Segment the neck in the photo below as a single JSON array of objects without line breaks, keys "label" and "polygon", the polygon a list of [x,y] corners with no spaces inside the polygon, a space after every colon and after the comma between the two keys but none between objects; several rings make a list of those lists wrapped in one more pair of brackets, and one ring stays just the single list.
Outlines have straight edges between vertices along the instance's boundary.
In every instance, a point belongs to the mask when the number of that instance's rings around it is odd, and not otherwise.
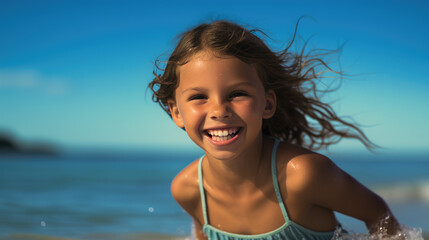
[{"label": "neck", "polygon": [[262,133],[249,148],[241,154],[232,159],[222,160],[217,160],[207,155],[206,167],[204,167],[204,174],[205,182],[211,187],[220,189],[224,192],[239,193],[251,189],[250,187],[257,186],[260,181],[257,180],[262,177],[266,177],[271,170],[271,165],[269,160],[271,149],[267,148],[272,145],[270,144],[271,140],[263,138]]}]

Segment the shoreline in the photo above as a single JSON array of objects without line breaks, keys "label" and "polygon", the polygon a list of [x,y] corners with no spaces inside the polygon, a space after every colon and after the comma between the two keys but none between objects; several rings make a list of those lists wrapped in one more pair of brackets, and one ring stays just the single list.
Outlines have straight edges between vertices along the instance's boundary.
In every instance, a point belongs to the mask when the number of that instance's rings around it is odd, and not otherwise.
[{"label": "shoreline", "polygon": [[[166,234],[156,233],[101,233],[87,234],[81,238],[75,238],[55,236],[43,235],[37,234],[19,233],[10,234],[5,236],[0,236],[0,240],[112,240],[116,239],[127,240],[191,240],[191,236],[178,236]],[[429,232],[423,232],[422,236],[424,240],[425,239],[429,239]]]},{"label": "shoreline", "polygon": [[165,234],[151,233],[124,233],[122,234],[106,233],[88,234],[81,238],[68,237],[56,236],[45,235],[35,234],[19,233],[10,234],[5,236],[0,236],[0,240],[112,240],[116,239],[127,240],[190,240],[190,237],[186,236],[177,236]]},{"label": "shoreline", "polygon": [[3,236],[0,236],[0,240],[114,240],[118,239],[125,240],[191,240],[191,236],[178,236],[166,234],[156,233],[101,233],[85,234],[82,238],[70,237],[54,236],[38,234],[24,233],[14,233]]}]

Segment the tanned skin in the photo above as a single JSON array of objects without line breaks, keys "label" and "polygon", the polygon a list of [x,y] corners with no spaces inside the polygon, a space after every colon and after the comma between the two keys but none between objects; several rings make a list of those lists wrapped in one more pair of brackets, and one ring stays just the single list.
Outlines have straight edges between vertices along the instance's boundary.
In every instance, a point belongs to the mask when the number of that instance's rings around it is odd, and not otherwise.
[{"label": "tanned skin", "polygon": [[[324,156],[292,144],[280,143],[277,153],[277,164],[279,187],[290,219],[295,222],[309,229],[317,231],[333,231],[338,224],[333,212],[336,211],[363,221],[373,233],[379,226],[380,221],[390,210],[382,199],[339,168],[329,159]],[[270,174],[264,174],[271,171],[270,165],[271,151],[273,140],[265,137],[264,162],[261,166],[260,175],[255,177],[254,182],[250,181],[241,189],[231,189],[227,192],[219,193],[220,189],[214,188],[218,184],[227,184],[218,179],[219,183],[211,182],[217,180],[204,178],[204,184],[210,224],[215,227],[231,233],[254,235],[269,232],[282,226],[285,222],[277,202]],[[171,191],[173,196],[183,209],[193,218],[197,239],[207,239],[201,230],[204,223],[198,181],[198,160],[192,163],[176,176],[171,185]],[[393,217],[388,223],[389,233],[394,234],[400,227]],[[255,211],[255,207],[261,209]]]},{"label": "tanned skin", "polygon": [[[272,138],[263,135],[261,129],[264,119],[272,118],[276,110],[276,96],[273,90],[265,90],[254,66],[243,62],[234,57],[226,56],[221,57],[213,55],[210,51],[203,51],[178,68],[179,84],[175,92],[175,98],[167,101],[173,119],[177,126],[185,129],[187,134],[205,153],[202,166],[209,224],[214,227],[227,232],[239,234],[252,235],[270,232],[282,226],[285,222],[275,194],[271,170],[271,153],[274,142]],[[281,143],[278,148],[276,158],[279,187],[290,219],[296,223],[314,231],[333,231],[338,225],[334,211],[359,219],[365,222],[371,232],[380,228],[379,223],[391,211],[382,199],[339,168],[328,158],[299,146],[287,143]],[[194,161],[177,175],[171,186],[172,195],[180,205],[194,220],[197,239],[206,239],[201,230],[204,223],[198,180],[198,161]],[[233,138],[214,137],[214,131],[240,129]],[[384,225],[392,235],[400,228],[393,216]]]}]

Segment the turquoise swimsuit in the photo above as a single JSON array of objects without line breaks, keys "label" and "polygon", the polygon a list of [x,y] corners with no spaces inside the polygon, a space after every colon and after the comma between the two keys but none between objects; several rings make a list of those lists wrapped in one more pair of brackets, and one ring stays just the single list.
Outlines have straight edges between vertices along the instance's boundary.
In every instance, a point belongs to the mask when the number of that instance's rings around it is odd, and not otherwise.
[{"label": "turquoise swimsuit", "polygon": [[273,181],[276,196],[285,219],[285,223],[277,229],[267,233],[254,235],[246,235],[230,233],[220,230],[212,226],[208,223],[207,210],[203,184],[202,165],[202,160],[204,156],[200,158],[198,171],[199,179],[199,184],[204,220],[204,225],[202,230],[210,240],[250,240],[248,239],[257,240],[290,240],[295,239],[304,240],[302,239],[311,240],[327,240],[332,239],[336,231],[324,232],[319,232],[308,229],[296,223],[289,219],[282,199],[277,179],[276,160],[276,151],[280,141],[276,140],[273,147],[272,152],[271,162]]}]

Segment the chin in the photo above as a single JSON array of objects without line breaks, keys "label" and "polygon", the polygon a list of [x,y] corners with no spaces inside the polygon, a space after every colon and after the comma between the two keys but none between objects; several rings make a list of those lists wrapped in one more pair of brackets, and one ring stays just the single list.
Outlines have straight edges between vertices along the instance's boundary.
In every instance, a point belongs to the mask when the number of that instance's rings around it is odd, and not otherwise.
[{"label": "chin", "polygon": [[214,158],[218,160],[228,160],[232,159],[236,157],[236,153],[233,151],[213,151],[207,150],[205,151],[206,155],[207,155]]}]

